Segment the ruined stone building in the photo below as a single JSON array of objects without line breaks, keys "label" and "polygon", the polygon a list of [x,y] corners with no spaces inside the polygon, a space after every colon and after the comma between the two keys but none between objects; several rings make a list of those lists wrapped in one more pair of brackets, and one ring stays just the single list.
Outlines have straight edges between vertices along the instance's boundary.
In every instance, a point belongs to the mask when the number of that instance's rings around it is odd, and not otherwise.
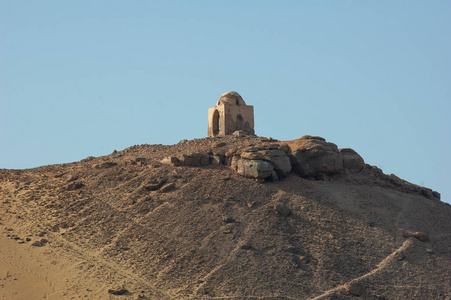
[{"label": "ruined stone building", "polygon": [[248,106],[237,92],[230,91],[221,95],[215,107],[210,107],[208,111],[208,135],[209,137],[230,135],[237,131],[243,134],[250,135],[254,135],[254,115],[253,106]]}]

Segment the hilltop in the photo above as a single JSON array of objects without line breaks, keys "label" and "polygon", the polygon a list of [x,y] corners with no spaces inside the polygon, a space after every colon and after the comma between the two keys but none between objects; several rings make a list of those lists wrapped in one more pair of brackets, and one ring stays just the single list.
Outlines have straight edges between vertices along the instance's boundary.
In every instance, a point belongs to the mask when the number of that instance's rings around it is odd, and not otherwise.
[{"label": "hilltop", "polygon": [[376,167],[365,164],[364,159],[352,149],[342,149],[320,137],[305,136],[294,141],[278,141],[270,138],[242,135],[180,141],[177,145],[138,145],[100,157],[89,157],[78,162],[21,170],[0,170],[0,229],[2,241],[0,256],[0,295],[5,299],[142,299],[352,299],[451,299],[451,205],[441,202],[439,193],[386,174]]}]

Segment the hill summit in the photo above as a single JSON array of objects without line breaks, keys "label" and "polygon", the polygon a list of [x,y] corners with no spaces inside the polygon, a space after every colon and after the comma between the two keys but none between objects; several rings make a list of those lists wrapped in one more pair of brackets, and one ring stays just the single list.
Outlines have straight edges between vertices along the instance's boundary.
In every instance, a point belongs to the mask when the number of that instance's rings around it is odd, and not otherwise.
[{"label": "hill summit", "polygon": [[306,136],[289,142],[250,135],[239,131],[235,134],[183,141],[175,145],[138,145],[101,157],[89,157],[78,162],[21,170],[0,170],[0,215],[2,238],[0,269],[0,295],[5,299],[176,299],[366,299],[451,299],[451,206],[440,201],[440,194],[427,188],[415,185],[367,164],[357,152],[348,148],[342,149],[320,137]]}]

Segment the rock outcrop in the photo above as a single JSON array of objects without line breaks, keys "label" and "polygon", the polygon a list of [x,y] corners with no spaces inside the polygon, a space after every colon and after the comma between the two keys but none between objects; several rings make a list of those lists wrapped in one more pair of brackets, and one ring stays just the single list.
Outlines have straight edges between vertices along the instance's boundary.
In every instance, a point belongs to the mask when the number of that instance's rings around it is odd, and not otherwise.
[{"label": "rock outcrop", "polygon": [[[318,180],[343,180],[357,184],[368,184],[382,186],[389,186],[410,194],[419,194],[431,199],[440,199],[440,194],[427,188],[412,184],[392,174],[386,175],[379,168],[366,164],[361,156],[351,148],[339,148],[333,143],[328,142],[321,137],[307,135],[298,139],[283,142],[272,139],[255,138],[252,142],[237,147],[224,141],[228,138],[215,138],[209,141],[209,148],[188,153],[181,153],[163,158],[159,162],[164,165],[179,167],[201,167],[209,165],[223,165],[228,166],[240,175],[244,177],[261,181],[278,181],[288,176],[292,171],[303,178]],[[230,137],[229,140],[249,140],[249,137]]]},{"label": "rock outcrop", "polygon": [[245,177],[256,179],[264,179],[269,177],[273,175],[274,170],[272,166],[268,161],[257,159],[247,159],[236,157],[234,157],[232,161],[231,167],[239,174]]},{"label": "rock outcrop", "polygon": [[319,177],[332,174],[337,173],[343,168],[343,158],[335,144],[327,142],[324,138],[307,135],[293,141],[289,144],[294,159],[292,159],[294,171],[301,176],[306,177]]},{"label": "rock outcrop", "polygon": [[236,171],[241,175],[245,177],[257,179],[267,179],[278,180],[281,178],[285,177],[290,173],[292,168],[289,157],[287,155],[284,151],[278,150],[279,146],[280,145],[274,144],[273,145],[265,146],[259,148],[255,147],[247,148],[242,152],[233,156],[231,163],[231,168]]}]

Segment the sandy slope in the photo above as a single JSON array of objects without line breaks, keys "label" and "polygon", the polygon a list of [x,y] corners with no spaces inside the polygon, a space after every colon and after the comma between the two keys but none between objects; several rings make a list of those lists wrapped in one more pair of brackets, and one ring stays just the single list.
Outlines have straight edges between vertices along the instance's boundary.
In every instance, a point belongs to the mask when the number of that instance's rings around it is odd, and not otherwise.
[{"label": "sandy slope", "polygon": [[[77,163],[50,166],[24,171],[0,170],[0,242],[0,295],[5,299],[121,299],[350,299],[360,295],[360,299],[451,299],[451,207],[445,203],[416,194],[408,194],[394,186],[381,184],[364,174],[340,176],[329,181],[307,180],[293,174],[279,182],[258,182],[241,177],[226,166],[180,167],[163,165],[158,162],[166,156],[192,152],[209,153],[212,139],[200,139],[172,146],[150,145],[136,146],[104,157],[87,159]],[[263,143],[259,138],[228,138],[222,151]],[[274,206],[281,201],[293,212],[287,217],[275,213]],[[162,191],[147,188],[163,179],[173,188]],[[119,297],[108,293],[108,289],[122,287],[130,293]],[[404,235],[418,231],[425,232],[429,239],[424,241]],[[49,240],[41,248],[30,244],[43,238]],[[81,183],[76,189],[72,183]]]}]

